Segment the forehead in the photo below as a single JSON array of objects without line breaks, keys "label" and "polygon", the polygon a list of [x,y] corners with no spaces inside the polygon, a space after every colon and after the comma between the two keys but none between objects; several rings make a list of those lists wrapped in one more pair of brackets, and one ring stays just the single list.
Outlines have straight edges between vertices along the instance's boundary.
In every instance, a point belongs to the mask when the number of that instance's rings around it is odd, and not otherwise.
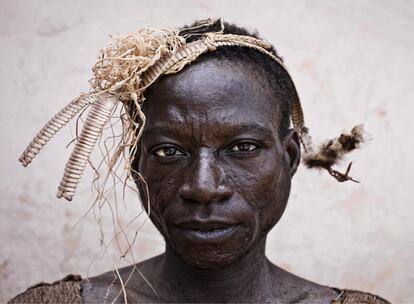
[{"label": "forehead", "polygon": [[195,124],[215,123],[220,124],[227,124],[253,123],[277,129],[278,124],[277,113],[279,101],[262,69],[258,69],[255,65],[236,61],[220,60],[213,58],[209,58],[205,60],[202,59],[188,66],[179,73],[165,76],[148,89],[143,109],[148,119],[147,124],[156,124],[174,120],[178,123]]}]

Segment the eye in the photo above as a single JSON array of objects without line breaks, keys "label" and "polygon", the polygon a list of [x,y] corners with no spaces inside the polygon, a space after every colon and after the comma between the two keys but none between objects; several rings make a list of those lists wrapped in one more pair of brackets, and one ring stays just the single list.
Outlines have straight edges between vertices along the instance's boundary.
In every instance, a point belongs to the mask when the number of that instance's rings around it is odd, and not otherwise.
[{"label": "eye", "polygon": [[183,156],[185,155],[182,151],[177,148],[173,146],[164,146],[166,147],[161,147],[155,150],[154,150],[153,154],[159,157],[172,157]]},{"label": "eye", "polygon": [[232,146],[228,151],[231,152],[248,152],[256,150],[259,146],[256,144],[249,142],[241,142]]}]

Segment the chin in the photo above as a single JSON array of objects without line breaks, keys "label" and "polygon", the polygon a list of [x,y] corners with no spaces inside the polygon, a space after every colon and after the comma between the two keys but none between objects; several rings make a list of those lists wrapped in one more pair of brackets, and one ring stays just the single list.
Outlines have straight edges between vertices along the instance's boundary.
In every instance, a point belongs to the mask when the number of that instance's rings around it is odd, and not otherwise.
[{"label": "chin", "polygon": [[240,250],[239,252],[224,253],[219,250],[211,250],[207,251],[201,251],[197,254],[190,254],[183,252],[176,252],[177,255],[187,264],[193,267],[201,269],[208,269],[212,270],[217,269],[221,269],[236,262],[239,258],[245,254],[245,251]]}]

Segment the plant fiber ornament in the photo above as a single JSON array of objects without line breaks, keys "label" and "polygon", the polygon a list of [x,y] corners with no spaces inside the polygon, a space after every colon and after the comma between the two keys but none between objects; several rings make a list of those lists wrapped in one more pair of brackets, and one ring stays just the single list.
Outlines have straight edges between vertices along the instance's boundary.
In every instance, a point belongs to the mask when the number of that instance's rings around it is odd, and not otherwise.
[{"label": "plant fiber ornament", "polygon": [[[144,91],[163,75],[177,73],[204,53],[213,52],[220,47],[244,47],[253,49],[270,57],[288,73],[281,59],[271,51],[271,46],[267,41],[248,36],[229,34],[224,34],[224,25],[221,19],[198,21],[193,27],[177,30],[145,28],[121,37],[115,38],[107,48],[100,51],[99,59],[92,69],[94,75],[90,81],[91,91],[76,98],[55,115],[37,134],[25,150],[19,160],[25,167],[30,163],[54,135],[72,119],[88,107],[90,108],[81,132],[77,137],[75,146],[64,171],[64,175],[58,188],[57,197],[71,201],[88,162],[92,151],[118,106],[122,107],[124,114],[121,118],[123,131],[121,140],[114,153],[108,156],[108,172],[113,172],[122,155],[126,161],[127,179],[133,178],[130,173],[134,155],[145,124],[146,119],[141,107],[145,100]],[[291,106],[291,118],[294,129],[298,132],[303,149],[303,161],[308,168],[324,168],[340,182],[350,180],[355,181],[348,175],[351,163],[345,175],[331,168],[347,153],[359,147],[364,140],[364,134],[362,125],[355,126],[350,133],[345,133],[333,140],[328,141],[315,150],[308,130],[305,126],[303,113],[299,97],[295,88],[295,97]],[[192,42],[186,42],[188,38],[192,38]]]}]

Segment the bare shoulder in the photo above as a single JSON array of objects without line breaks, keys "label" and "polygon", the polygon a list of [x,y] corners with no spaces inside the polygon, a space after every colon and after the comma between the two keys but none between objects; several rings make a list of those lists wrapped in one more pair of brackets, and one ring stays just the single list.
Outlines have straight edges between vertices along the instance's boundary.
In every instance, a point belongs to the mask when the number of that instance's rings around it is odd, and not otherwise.
[{"label": "bare shoulder", "polygon": [[331,303],[340,293],[335,289],[312,282],[288,272],[270,263],[270,269],[272,284],[272,291],[275,296],[283,295],[283,296],[287,303]]},{"label": "bare shoulder", "polygon": [[81,282],[82,290],[82,296],[84,303],[124,303],[126,298],[128,302],[134,303],[141,302],[160,302],[156,292],[149,282],[153,281],[153,278],[156,274],[156,270],[161,260],[161,256],[157,256],[138,264],[122,268],[117,271],[113,270],[98,276],[86,279]]}]

